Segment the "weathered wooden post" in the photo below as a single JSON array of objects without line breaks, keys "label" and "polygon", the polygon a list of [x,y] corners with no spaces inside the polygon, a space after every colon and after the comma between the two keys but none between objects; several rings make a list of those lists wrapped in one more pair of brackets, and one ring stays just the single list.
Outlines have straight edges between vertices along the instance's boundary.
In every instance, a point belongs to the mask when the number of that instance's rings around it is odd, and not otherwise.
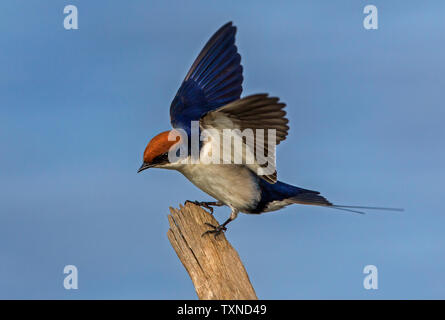
[{"label": "weathered wooden post", "polygon": [[216,226],[218,223],[214,217],[199,206],[188,202],[184,206],[180,205],[180,209],[170,208],[170,213],[168,216],[170,227],[167,233],[168,239],[191,278],[199,299],[257,299],[256,294],[251,284],[247,273],[236,251],[227,240],[224,234],[218,235],[216,239],[212,234],[201,236],[208,228],[204,223],[209,223]]}]

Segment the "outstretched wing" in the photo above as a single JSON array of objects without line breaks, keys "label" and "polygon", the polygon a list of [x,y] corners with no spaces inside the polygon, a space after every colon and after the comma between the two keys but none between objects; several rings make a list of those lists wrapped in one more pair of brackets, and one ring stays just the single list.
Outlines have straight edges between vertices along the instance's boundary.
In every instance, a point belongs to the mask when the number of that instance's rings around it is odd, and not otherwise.
[{"label": "outstretched wing", "polygon": [[230,22],[219,29],[210,39],[200,53],[187,74],[183,82],[171,104],[170,111],[171,122],[173,127],[184,129],[190,135],[191,121],[198,121],[202,115],[208,112],[240,98],[243,78],[242,73],[241,58],[237,51],[235,44],[235,39],[236,27]]},{"label": "outstretched wing", "polygon": [[[231,147],[230,159],[232,164],[236,156],[253,171],[269,183],[276,183],[277,177],[275,163],[275,146],[285,139],[289,131],[288,120],[285,116],[287,114],[283,109],[286,104],[279,102],[278,98],[274,97],[270,97],[266,94],[256,94],[232,102],[215,110],[209,112],[202,117],[200,121],[201,129],[206,129],[210,135],[208,141],[213,143],[211,148],[202,147],[203,152],[213,151],[213,149],[219,147],[221,159],[223,156],[223,148],[224,138],[231,140],[233,135],[237,135],[242,144],[242,148],[238,148],[238,152],[234,147]],[[250,164],[247,160],[249,156],[253,156],[254,162]],[[274,136],[268,136],[273,130]],[[253,135],[253,139],[249,139],[249,135]]]}]

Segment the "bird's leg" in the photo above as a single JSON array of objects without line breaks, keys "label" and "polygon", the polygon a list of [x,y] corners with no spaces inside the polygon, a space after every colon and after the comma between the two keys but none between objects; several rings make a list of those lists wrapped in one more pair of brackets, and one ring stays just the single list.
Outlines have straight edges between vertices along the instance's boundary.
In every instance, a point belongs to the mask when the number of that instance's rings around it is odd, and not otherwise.
[{"label": "bird's leg", "polygon": [[214,211],[214,208],[211,206],[222,206],[225,204],[220,201],[210,202],[203,202],[186,200],[185,203],[187,203],[189,202],[194,204],[205,208],[209,210],[212,215]]},{"label": "bird's leg", "polygon": [[202,236],[206,235],[204,234],[209,234],[213,233],[215,238],[220,234],[225,231],[227,230],[226,225],[232,221],[236,219],[237,216],[239,211],[236,209],[232,208],[232,211],[229,218],[221,225],[215,226],[209,223],[204,223],[208,226],[214,229],[210,230],[209,230],[203,233]]}]

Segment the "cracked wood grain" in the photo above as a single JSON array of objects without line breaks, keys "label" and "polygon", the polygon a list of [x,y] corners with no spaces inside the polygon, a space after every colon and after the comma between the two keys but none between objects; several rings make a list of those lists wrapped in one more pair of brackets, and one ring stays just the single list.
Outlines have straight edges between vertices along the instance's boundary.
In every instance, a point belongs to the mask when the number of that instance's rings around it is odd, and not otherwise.
[{"label": "cracked wood grain", "polygon": [[207,222],[214,225],[218,225],[216,219],[202,208],[192,203],[188,203],[183,206],[181,204],[179,209],[171,208],[168,217],[170,228],[167,233],[168,238],[178,257],[187,271],[193,283],[199,299],[214,299],[218,300],[241,299],[252,300],[257,298],[256,294],[252,286],[247,273],[238,254],[228,241],[223,233],[216,238],[212,235],[201,235],[210,228],[204,224]]}]

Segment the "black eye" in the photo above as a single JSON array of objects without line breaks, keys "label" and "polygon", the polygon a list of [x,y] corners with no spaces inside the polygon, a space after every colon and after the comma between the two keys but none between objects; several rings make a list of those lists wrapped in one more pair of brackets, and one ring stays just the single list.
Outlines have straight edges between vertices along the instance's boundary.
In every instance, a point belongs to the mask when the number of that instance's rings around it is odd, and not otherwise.
[{"label": "black eye", "polygon": [[162,154],[154,158],[151,164],[164,164],[169,163],[168,156],[168,152],[163,154]]}]

